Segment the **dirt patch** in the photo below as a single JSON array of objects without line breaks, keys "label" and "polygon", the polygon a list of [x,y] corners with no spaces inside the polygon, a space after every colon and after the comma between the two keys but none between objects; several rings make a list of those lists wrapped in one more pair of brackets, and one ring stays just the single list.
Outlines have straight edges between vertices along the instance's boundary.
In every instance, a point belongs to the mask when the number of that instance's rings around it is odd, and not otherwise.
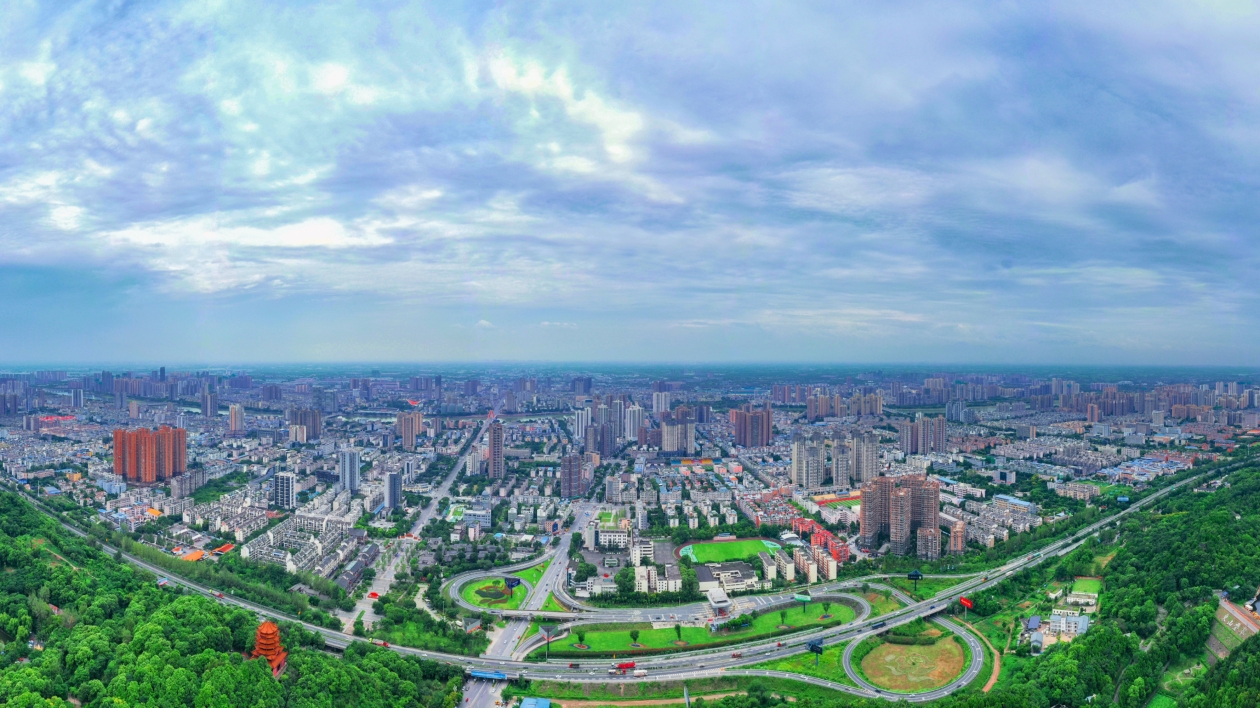
[{"label": "dirt patch", "polygon": [[884,644],[871,651],[861,662],[861,667],[868,680],[875,685],[894,691],[921,691],[934,689],[946,685],[960,674],[965,662],[963,647],[951,638],[929,645],[908,645]]}]

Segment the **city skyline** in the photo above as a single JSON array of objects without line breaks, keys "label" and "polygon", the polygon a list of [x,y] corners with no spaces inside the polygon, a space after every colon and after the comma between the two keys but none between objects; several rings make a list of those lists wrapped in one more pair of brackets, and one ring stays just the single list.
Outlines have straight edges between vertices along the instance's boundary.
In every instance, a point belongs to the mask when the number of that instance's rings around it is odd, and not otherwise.
[{"label": "city skyline", "polygon": [[166,1],[133,9],[91,3],[7,6],[0,18],[0,298],[4,363],[108,361],[610,361],[1243,364],[1260,349],[1256,290],[1256,96],[1250,76],[1260,16],[1225,7],[898,7],[548,8],[385,8],[326,3],[314,10]]}]

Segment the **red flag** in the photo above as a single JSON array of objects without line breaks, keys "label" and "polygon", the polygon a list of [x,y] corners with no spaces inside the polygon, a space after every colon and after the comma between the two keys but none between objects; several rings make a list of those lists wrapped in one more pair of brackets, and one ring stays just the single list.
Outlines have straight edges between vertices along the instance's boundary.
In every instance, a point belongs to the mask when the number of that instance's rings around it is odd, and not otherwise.
[{"label": "red flag", "polygon": [[965,608],[970,609],[974,609],[974,604],[972,600],[965,597],[961,597],[960,602]]}]

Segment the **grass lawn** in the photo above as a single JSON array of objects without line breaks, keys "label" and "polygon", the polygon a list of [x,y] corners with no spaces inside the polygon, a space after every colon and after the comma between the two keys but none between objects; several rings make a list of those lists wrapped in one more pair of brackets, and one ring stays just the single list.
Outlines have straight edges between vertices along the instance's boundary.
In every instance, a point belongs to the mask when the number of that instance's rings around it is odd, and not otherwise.
[{"label": "grass lawn", "polygon": [[[675,642],[680,641],[674,628],[651,629],[645,628],[639,629],[638,647],[632,647],[629,631],[636,627],[643,627],[638,625],[586,631],[584,641],[592,654],[625,652],[636,649],[671,649],[681,646]],[[711,632],[705,627],[681,627],[681,641],[689,647],[724,640],[747,640],[774,632],[783,621],[779,611],[772,611],[755,619],[750,626],[737,632]],[[826,620],[820,620],[820,616],[824,614],[822,604],[809,604],[804,610],[797,604],[786,610],[786,624],[794,628],[802,628],[827,623],[844,623],[852,621],[856,615],[852,609],[840,603],[832,603],[829,612],[833,616]],[[576,650],[570,645],[579,643],[575,632],[559,646],[553,643],[553,650]]]},{"label": "grass lawn", "polygon": [[1178,704],[1174,698],[1162,693],[1157,693],[1147,705],[1147,708],[1177,708]]},{"label": "grass lawn", "polygon": [[1090,578],[1078,578],[1074,580],[1072,591],[1077,592],[1100,594],[1102,591],[1102,581]]},{"label": "grass lawn", "polygon": [[601,523],[608,523],[612,521],[613,516],[612,512],[601,512],[598,514],[598,518]]},{"label": "grass lawn", "polygon": [[902,577],[885,580],[886,583],[903,591],[921,601],[934,597],[941,592],[955,586],[964,580],[964,578],[929,578],[918,581],[916,591],[914,582]]},{"label": "grass lawn", "polygon": [[[748,668],[791,672],[824,679],[852,686],[857,686],[846,674],[843,668],[842,656],[848,641],[840,644],[825,647],[823,655],[817,655],[807,652],[758,664]],[[817,666],[814,665],[817,658]]]},{"label": "grass lawn", "polygon": [[886,598],[881,594],[874,592],[868,592],[863,596],[872,607],[871,616],[873,617],[899,610],[902,606],[896,598],[890,596]]},{"label": "grass lawn", "polygon": [[966,653],[961,642],[951,634],[947,634],[932,645],[904,645],[884,643],[871,650],[860,662],[862,673],[872,684],[891,691],[904,692],[918,692],[938,688],[947,684],[962,673],[966,659]]},{"label": "grass lawn", "polygon": [[541,608],[542,611],[551,612],[568,612],[568,610],[559,604],[551,593],[549,593]]},{"label": "grass lawn", "polygon": [[736,541],[699,543],[689,546],[686,552],[698,562],[703,563],[743,559],[759,552],[770,550],[760,538]]},{"label": "grass lawn", "polygon": [[511,574],[526,580],[532,585],[536,585],[539,581],[551,562],[551,558],[541,564]]},{"label": "grass lawn", "polygon": [[492,609],[518,609],[527,596],[527,591],[524,584],[519,585],[508,594],[503,577],[493,579],[473,581],[465,585],[461,590],[461,596],[469,602],[477,606]]},{"label": "grass lawn", "polygon": [[1178,695],[1195,680],[1207,671],[1203,656],[1187,657],[1172,664],[1160,679],[1159,688],[1170,693]]}]

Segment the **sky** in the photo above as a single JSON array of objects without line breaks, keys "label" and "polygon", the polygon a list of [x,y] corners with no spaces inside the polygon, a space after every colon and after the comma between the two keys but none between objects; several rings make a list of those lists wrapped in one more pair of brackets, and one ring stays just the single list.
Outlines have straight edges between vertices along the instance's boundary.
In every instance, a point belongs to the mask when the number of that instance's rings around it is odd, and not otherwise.
[{"label": "sky", "polygon": [[1251,3],[641,3],[45,2],[10,0],[0,5],[0,362],[676,361],[735,362],[949,362],[1189,365],[1254,363],[1260,350],[1260,80],[1260,11]]}]

